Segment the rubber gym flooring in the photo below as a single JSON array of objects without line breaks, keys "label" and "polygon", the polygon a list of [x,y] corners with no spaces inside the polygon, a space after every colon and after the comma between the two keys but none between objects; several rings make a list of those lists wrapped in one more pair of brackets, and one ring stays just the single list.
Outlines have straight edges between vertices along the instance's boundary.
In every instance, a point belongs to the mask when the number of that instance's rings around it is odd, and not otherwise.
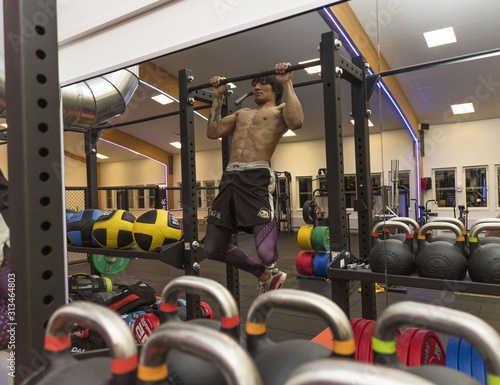
[{"label": "rubber gym flooring", "polygon": [[[499,297],[470,295],[463,293],[446,292],[408,287],[402,288],[397,289],[407,289],[407,293],[402,293],[387,291],[377,294],[377,314],[381,314],[387,305],[399,301],[408,300],[445,306],[464,311],[477,316],[483,319],[500,332],[500,289]],[[312,315],[299,312],[277,309],[269,316],[267,327],[268,335],[272,340],[277,342],[294,338],[302,338],[311,339],[325,328],[325,323]],[[325,279],[298,277],[295,266],[296,257],[300,250],[297,244],[297,233],[280,232],[278,240],[280,255],[277,266],[288,274],[284,287],[289,288],[314,292],[331,299],[331,289],[330,282]],[[114,284],[123,283],[131,283],[141,280],[154,287],[158,295],[169,281],[175,277],[183,275],[183,271],[172,267],[159,261],[143,259],[131,260],[125,271],[110,277]],[[244,323],[247,311],[251,303],[258,296],[257,285],[257,279],[250,274],[240,271],[240,307],[242,323]],[[200,276],[212,279],[224,285],[226,284],[226,269],[224,264],[215,261],[205,260],[201,262]],[[350,290],[351,318],[361,317],[361,307],[360,294],[357,290],[358,282],[352,282]],[[239,234],[238,239],[239,246],[253,258],[257,258],[254,248],[253,237],[247,234]],[[88,272],[88,265],[69,265],[69,274],[77,272]],[[351,252],[357,256],[358,239],[356,234],[351,234]],[[210,299],[201,297],[201,301],[205,301],[213,307],[214,314],[218,314],[215,306]],[[446,343],[448,336],[440,334],[441,339]]]}]

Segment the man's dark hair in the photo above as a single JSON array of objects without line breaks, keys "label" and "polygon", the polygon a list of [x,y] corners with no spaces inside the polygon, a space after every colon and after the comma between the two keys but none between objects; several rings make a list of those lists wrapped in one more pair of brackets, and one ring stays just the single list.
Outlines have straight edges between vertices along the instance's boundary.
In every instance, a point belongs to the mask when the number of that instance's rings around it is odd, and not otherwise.
[{"label": "man's dark hair", "polygon": [[275,100],[277,105],[281,104],[281,100],[283,93],[283,88],[281,84],[277,81],[275,76],[274,75],[270,75],[268,76],[263,76],[254,78],[251,83],[253,87],[254,86],[258,83],[266,84],[270,84],[273,90],[276,94],[276,98]]}]

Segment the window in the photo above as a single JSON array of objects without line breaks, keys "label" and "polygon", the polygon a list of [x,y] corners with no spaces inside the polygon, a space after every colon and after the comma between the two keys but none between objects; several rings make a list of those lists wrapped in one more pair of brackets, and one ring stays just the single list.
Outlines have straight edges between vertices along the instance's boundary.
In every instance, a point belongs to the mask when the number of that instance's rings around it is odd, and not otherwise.
[{"label": "window", "polygon": [[464,168],[465,180],[465,187],[466,205],[469,207],[487,207],[487,169],[486,165],[481,167],[468,167]]},{"label": "window", "polygon": [[436,200],[438,204],[438,207],[454,207],[456,200],[455,177],[456,171],[453,167],[453,169],[437,169],[433,170],[434,175],[435,187]]},{"label": "window", "polygon": [[147,207],[152,208],[156,208],[156,189],[152,188],[148,189],[149,195],[148,193],[149,206]]},{"label": "window", "polygon": [[106,190],[105,195],[106,193],[106,208],[113,208],[113,191],[111,190]]},{"label": "window", "polygon": [[299,204],[299,208],[302,209],[304,205],[304,204],[307,200],[311,200],[313,199],[312,188],[312,177],[310,176],[304,176],[302,177],[297,177],[296,179],[298,187]]}]

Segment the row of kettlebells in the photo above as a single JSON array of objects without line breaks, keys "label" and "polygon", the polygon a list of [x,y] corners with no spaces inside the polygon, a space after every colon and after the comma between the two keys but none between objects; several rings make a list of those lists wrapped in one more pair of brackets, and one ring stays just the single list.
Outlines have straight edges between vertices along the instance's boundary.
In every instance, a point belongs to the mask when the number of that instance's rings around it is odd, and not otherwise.
[{"label": "row of kettlebells", "polygon": [[372,248],[369,255],[370,269],[375,272],[399,275],[410,275],[417,271],[418,275],[422,277],[451,280],[464,280],[468,273],[471,280],[477,282],[500,284],[500,237],[492,236],[485,237],[483,232],[500,230],[500,218],[485,218],[476,221],[468,232],[463,223],[456,218],[442,217],[435,217],[421,227],[414,219],[403,217],[395,217],[386,221],[375,224],[372,230]]},{"label": "row of kettlebells", "polygon": [[[500,335],[487,323],[475,316],[463,312],[424,303],[402,302],[389,306],[378,319],[373,331],[372,344],[374,364],[354,362],[356,347],[354,333],[349,319],[339,306],[322,295],[290,289],[275,290],[262,294],[253,301],[247,313],[244,339],[239,338],[240,320],[237,304],[227,289],[215,281],[193,276],[174,278],[164,289],[161,296],[161,324],[140,347],[136,346],[133,335],[117,313],[101,305],[84,301],[73,302],[58,309],[51,317],[46,328],[45,352],[49,362],[21,384],[26,385],[70,384],[75,385],[150,385],[154,384],[213,385],[295,385],[318,384],[447,384],[462,385],[479,383],[463,373],[444,366],[403,367],[396,353],[396,334],[401,325],[420,326],[423,322],[434,330],[466,338],[483,356],[488,374],[488,383],[495,384],[500,380]],[[329,347],[306,339],[299,339],[274,342],[267,336],[266,329],[270,313],[287,316],[281,309],[304,313],[323,322],[331,331],[333,339]],[[219,320],[195,319],[181,322],[177,314],[177,298],[182,292],[210,297],[218,305]],[[71,355],[70,350],[70,336],[68,331],[75,323],[98,331],[107,343],[110,354]]]}]

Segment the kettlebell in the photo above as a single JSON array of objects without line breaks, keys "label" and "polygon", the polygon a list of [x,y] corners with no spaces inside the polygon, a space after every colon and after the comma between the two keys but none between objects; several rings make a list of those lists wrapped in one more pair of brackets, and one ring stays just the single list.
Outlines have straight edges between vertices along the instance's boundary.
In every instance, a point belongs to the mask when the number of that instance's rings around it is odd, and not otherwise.
[{"label": "kettlebell", "polygon": [[483,231],[488,230],[500,230],[500,222],[495,223],[484,223],[476,225],[472,228],[469,237],[470,256],[468,268],[469,276],[472,281],[496,284],[500,284],[500,239],[497,237],[485,237],[481,239],[477,236]]},{"label": "kettlebell", "polygon": [[389,221],[393,220],[405,223],[406,224],[413,230],[413,234],[412,251],[414,256],[415,256],[418,250],[418,234],[420,227],[420,226],[417,221],[411,218],[407,217],[394,217],[388,219]]},{"label": "kettlebell", "polygon": [[[232,294],[221,284],[213,280],[195,276],[180,276],[169,282],[164,288],[161,295],[161,302],[159,308],[159,314],[160,324],[166,324],[176,321],[180,321],[177,305],[178,298],[182,293],[198,295],[206,295],[213,299],[220,312],[220,321],[203,318],[196,318],[185,322],[192,323],[220,331],[238,341],[240,334],[240,319],[238,306]],[[178,384],[191,385],[200,385],[199,372],[203,373],[203,384],[222,385],[226,383],[221,372],[209,362],[200,358],[187,353],[174,351],[168,357],[167,361],[171,371],[175,372]],[[196,367],[196,372],[192,369]]]},{"label": "kettlebell", "polygon": [[[416,258],[416,266],[418,275],[422,277],[452,280],[463,280],[467,273],[467,259],[465,255],[465,244],[462,230],[454,224],[446,222],[428,222],[420,228],[418,239],[419,248]],[[428,241],[426,234],[431,229],[450,230],[455,234],[455,241],[453,244],[448,240],[434,240]]]},{"label": "kettlebell", "polygon": [[[159,326],[142,347],[140,355],[137,376],[138,380],[137,385],[176,385],[181,383],[174,372],[170,370],[167,357],[174,353],[182,353],[195,356],[210,362],[219,369],[223,376],[223,382],[232,385],[263,385],[256,366],[249,355],[239,343],[225,333],[191,322],[169,322]],[[197,373],[197,385],[206,384],[204,371],[197,367],[188,368]]]},{"label": "kettlebell", "polygon": [[372,341],[372,349],[374,353],[374,363],[402,369],[431,381],[436,384],[452,385],[478,385],[478,381],[463,373],[441,365],[405,367],[398,358],[395,335],[399,327],[403,325],[418,326],[424,324],[435,331],[458,336],[464,338],[476,348],[485,361],[488,373],[488,384],[497,384],[500,380],[500,336],[493,327],[481,319],[471,314],[456,310],[434,305],[409,301],[402,301],[387,307],[378,319],[373,332]]},{"label": "kettlebell", "polygon": [[[352,328],[349,320],[343,311],[334,302],[319,294],[291,289],[281,289],[264,293],[255,299],[250,306],[247,315],[245,328],[246,334],[246,347],[256,364],[264,384],[271,385],[283,385],[297,366],[313,360],[335,356],[353,359],[355,351],[355,342]],[[331,348],[306,339],[295,339],[278,342],[274,342],[266,335],[266,321],[271,311],[281,308],[313,315],[324,321],[331,330],[334,338]]]},{"label": "kettlebell", "polygon": [[295,370],[285,385],[371,385],[375,384],[392,385],[432,385],[434,383],[411,373],[396,369],[379,365],[378,366],[360,362],[335,359],[323,359],[310,362],[302,365]]},{"label": "kettlebell", "polygon": [[[102,305],[86,301],[76,301],[60,307],[49,319],[45,334],[44,348],[48,358],[48,364],[26,380],[22,385],[49,385],[60,384],[99,385],[136,385],[137,347],[131,332],[126,324],[116,312]],[[102,336],[109,348],[109,356],[90,356],[77,359],[71,352],[71,340],[69,330],[76,323],[82,328],[87,328],[97,331]]]},{"label": "kettlebell", "polygon": [[[372,230],[372,247],[369,254],[369,264],[372,271],[379,273],[385,273],[399,275],[411,275],[414,269],[415,258],[413,254],[413,233],[409,226],[402,222],[394,220],[384,222],[379,222],[375,224]],[[386,239],[379,239],[379,229],[395,228],[404,231],[404,234],[397,234]],[[387,233],[383,230],[383,234]],[[403,235],[404,239],[400,236]]]},{"label": "kettlebell", "polygon": [[[500,243],[500,238],[497,234],[495,231],[495,233],[491,231],[487,231],[484,235],[484,237],[481,242],[482,244],[489,243]],[[476,220],[469,230],[469,234],[473,230],[475,226],[486,223],[500,223],[500,218],[492,217],[494,218],[483,218]]]}]

